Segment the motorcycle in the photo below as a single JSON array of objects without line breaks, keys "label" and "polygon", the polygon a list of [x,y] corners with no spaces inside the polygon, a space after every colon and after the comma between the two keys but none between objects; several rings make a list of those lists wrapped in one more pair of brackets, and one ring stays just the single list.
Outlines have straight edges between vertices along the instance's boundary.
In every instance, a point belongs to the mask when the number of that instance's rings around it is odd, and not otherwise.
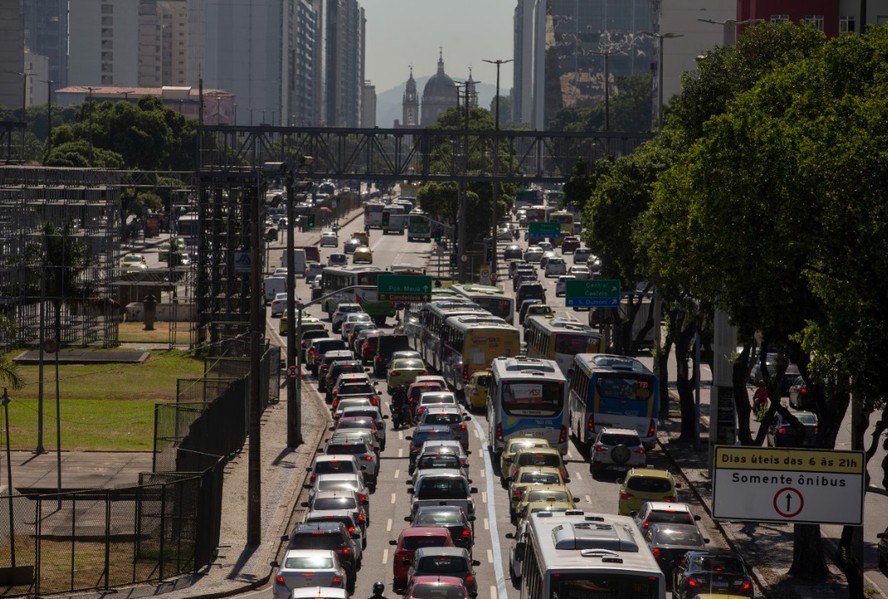
[{"label": "motorcycle", "polygon": [[391,408],[393,428],[397,430],[403,427],[409,427],[411,418],[409,408],[406,404],[401,404],[400,407],[396,407],[392,404]]}]

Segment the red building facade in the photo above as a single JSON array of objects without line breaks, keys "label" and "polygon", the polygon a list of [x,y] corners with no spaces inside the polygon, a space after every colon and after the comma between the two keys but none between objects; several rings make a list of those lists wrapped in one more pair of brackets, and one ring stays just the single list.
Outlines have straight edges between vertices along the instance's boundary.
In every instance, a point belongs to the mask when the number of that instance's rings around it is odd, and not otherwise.
[{"label": "red building facade", "polygon": [[754,19],[760,19],[770,21],[778,21],[783,20],[795,23],[812,22],[829,37],[835,37],[839,35],[841,18],[839,0],[738,0],[738,22]]}]

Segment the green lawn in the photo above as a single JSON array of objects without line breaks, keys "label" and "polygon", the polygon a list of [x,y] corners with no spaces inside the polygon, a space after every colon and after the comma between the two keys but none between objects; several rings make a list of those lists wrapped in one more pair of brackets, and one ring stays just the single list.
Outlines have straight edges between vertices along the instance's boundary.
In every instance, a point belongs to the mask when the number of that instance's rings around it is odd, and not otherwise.
[{"label": "green lawn", "polygon": [[[203,361],[191,358],[185,351],[154,351],[144,364],[59,365],[59,393],[61,409],[61,444],[63,449],[149,450],[153,447],[154,403],[174,401],[176,391],[176,380],[180,378],[200,378],[203,373]],[[20,366],[19,371],[26,383],[23,389],[9,390],[12,400],[9,406],[10,443],[14,449],[33,449],[36,445],[38,425],[38,366]],[[56,384],[54,364],[50,361],[44,365],[44,446],[48,449],[56,447]],[[9,353],[10,358],[20,352]]]}]

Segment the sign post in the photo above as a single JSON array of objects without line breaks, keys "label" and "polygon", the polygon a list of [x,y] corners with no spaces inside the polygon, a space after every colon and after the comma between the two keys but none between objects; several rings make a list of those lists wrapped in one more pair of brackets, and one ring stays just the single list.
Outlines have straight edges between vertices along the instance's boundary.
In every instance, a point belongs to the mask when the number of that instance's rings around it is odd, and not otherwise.
[{"label": "sign post", "polygon": [[432,283],[432,277],[423,275],[412,275],[380,274],[377,278],[377,292],[379,301],[402,302],[426,302],[431,301]]},{"label": "sign post", "polygon": [[767,521],[784,523],[862,525],[865,484],[865,456],[863,451],[851,451],[785,448],[768,448],[744,446],[716,446],[714,454],[713,501],[713,518],[740,521]]},{"label": "sign post", "polygon": [[570,307],[618,307],[620,303],[620,280],[600,279],[591,280],[581,279],[570,279],[566,281],[565,296],[565,306]]}]

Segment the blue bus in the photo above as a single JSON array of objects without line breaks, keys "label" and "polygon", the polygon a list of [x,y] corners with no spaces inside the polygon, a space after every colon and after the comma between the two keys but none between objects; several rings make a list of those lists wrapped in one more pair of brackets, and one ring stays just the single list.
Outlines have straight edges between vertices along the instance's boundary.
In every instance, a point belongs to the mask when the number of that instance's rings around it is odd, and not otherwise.
[{"label": "blue bus", "polygon": [[604,427],[626,428],[636,430],[646,447],[651,450],[656,442],[657,422],[659,407],[659,381],[649,368],[633,357],[608,354],[584,353],[575,356],[573,365],[568,374],[570,381],[569,395],[570,427],[581,446],[587,447],[594,441],[597,434]]}]

